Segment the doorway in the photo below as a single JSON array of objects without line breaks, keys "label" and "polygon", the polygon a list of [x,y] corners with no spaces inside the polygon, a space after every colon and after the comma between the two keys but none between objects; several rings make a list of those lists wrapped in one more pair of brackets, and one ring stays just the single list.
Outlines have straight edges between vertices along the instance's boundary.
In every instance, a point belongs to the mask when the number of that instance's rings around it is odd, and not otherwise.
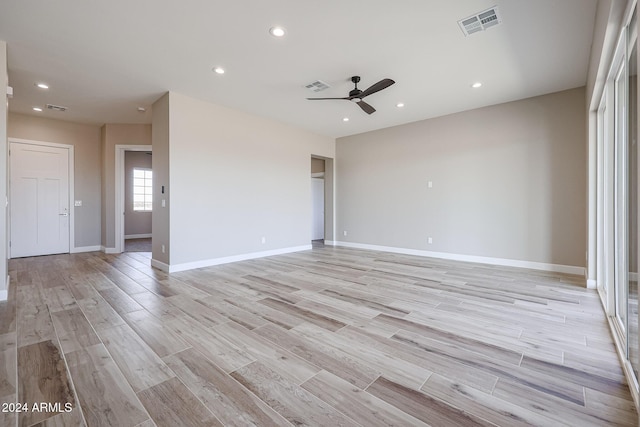
[{"label": "doorway", "polygon": [[152,165],[152,147],[148,145],[116,145],[116,164],[115,231],[115,246],[116,252],[137,252],[151,257],[152,226],[152,182],[153,178]]},{"label": "doorway", "polygon": [[9,201],[9,220],[10,224],[9,257],[13,258],[57,254],[70,252],[73,238],[73,211],[69,202],[73,199],[73,146],[35,141],[9,139]]},{"label": "doorway", "polygon": [[311,177],[312,211],[312,237],[311,235],[312,245],[315,247],[324,245],[325,233],[325,159],[311,158]]}]

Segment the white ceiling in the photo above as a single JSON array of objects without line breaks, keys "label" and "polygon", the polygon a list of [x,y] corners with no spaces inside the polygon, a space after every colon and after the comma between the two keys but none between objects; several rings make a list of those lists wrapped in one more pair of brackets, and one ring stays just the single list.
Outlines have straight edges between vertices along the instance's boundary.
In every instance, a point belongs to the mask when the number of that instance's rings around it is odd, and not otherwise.
[{"label": "white ceiling", "polygon": [[[0,3],[0,40],[7,41],[10,85],[14,88],[14,98],[10,100],[10,112],[34,114],[31,107],[51,103],[69,107],[68,112],[44,111],[41,116],[85,123],[151,123],[150,105],[168,90],[298,126],[319,134],[339,137],[585,85],[597,0],[270,0],[221,1],[217,0],[120,0],[98,1],[76,0],[5,0]],[[370,116],[348,101],[306,101],[307,96],[345,96],[353,86],[349,79],[353,74],[362,76],[361,90],[384,78],[393,78],[396,84],[365,99],[379,111]],[[486,31],[465,38],[456,21],[497,4],[503,23]],[[303,86],[319,79],[331,84],[331,88],[316,95]],[[286,38],[276,39],[267,32],[275,24],[287,28]],[[225,75],[217,75],[210,70],[219,65],[227,69]],[[41,80],[51,87],[44,92],[33,85]],[[479,90],[469,86],[478,80],[484,84]],[[137,111],[138,105],[149,109],[145,114]],[[395,106],[398,101],[406,104],[401,110]]]}]

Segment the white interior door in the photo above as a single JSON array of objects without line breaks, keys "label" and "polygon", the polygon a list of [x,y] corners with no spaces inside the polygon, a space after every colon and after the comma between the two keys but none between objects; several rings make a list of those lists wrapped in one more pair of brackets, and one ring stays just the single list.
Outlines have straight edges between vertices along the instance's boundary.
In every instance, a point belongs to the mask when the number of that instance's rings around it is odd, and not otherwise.
[{"label": "white interior door", "polygon": [[11,258],[62,253],[68,253],[70,249],[69,174],[69,150],[64,148],[23,143],[11,142],[10,147],[10,254]]},{"label": "white interior door", "polygon": [[312,178],[312,240],[324,239],[324,178]]}]

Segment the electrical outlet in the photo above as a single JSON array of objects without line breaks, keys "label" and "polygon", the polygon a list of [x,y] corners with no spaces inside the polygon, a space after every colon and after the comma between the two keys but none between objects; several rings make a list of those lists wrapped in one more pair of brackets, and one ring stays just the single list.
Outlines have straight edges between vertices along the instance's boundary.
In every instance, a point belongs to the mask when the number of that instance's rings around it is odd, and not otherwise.
[{"label": "electrical outlet", "polygon": [[261,243],[264,244],[266,243],[266,238],[264,235],[261,239]]},{"label": "electrical outlet", "polygon": [[433,183],[432,181],[428,181],[428,188],[432,188],[433,187]]},{"label": "electrical outlet", "polygon": [[346,235],[348,234],[346,230],[344,230],[343,233],[344,236],[348,236]]},{"label": "electrical outlet", "polygon": [[432,237],[429,237],[428,240],[428,244],[432,244],[433,242],[433,241]]},{"label": "electrical outlet", "polygon": [[163,245],[165,244],[161,245],[161,249],[162,253],[165,253],[165,245]]}]

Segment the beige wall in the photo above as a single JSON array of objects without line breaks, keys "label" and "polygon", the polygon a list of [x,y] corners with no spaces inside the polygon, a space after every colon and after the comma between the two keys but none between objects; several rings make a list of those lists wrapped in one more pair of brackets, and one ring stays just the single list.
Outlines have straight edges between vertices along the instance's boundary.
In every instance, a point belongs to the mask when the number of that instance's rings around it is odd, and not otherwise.
[{"label": "beige wall", "polygon": [[102,156],[102,169],[103,191],[102,197],[103,209],[103,214],[101,228],[102,244],[107,248],[115,248],[115,149],[116,145],[151,145],[151,125],[139,124],[105,124],[101,132]]},{"label": "beige wall", "polygon": [[[310,245],[311,233],[311,210],[310,159],[312,155],[333,158],[335,154],[335,139],[320,136],[279,123],[180,95],[171,93],[169,98],[170,206],[170,231],[171,265],[182,264],[231,256]],[[154,145],[154,174],[156,170],[156,149]],[[156,236],[154,215],[154,241]],[[261,244],[262,236],[267,240]]]},{"label": "beige wall", "polygon": [[[580,88],[562,92],[474,110],[340,139],[336,143],[338,189],[336,198],[338,239],[347,242],[456,254],[575,266],[585,266],[586,147],[585,90]],[[430,236],[434,243],[427,244]]]},{"label": "beige wall", "polygon": [[324,159],[312,158],[311,161],[311,173],[320,173],[325,171],[325,163]]},{"label": "beige wall", "polygon": [[106,201],[107,187],[105,178],[104,161],[106,154],[106,126],[102,126],[100,129],[100,169],[101,173],[100,178],[101,186],[100,201],[101,211],[100,234],[100,241],[102,246],[106,248],[106,215],[107,217]]},{"label": "beige wall", "polygon": [[[170,265],[170,214],[169,209],[170,204],[169,159],[169,99],[171,94],[167,93],[154,103],[152,110],[153,172],[153,194],[154,192],[152,219],[152,260],[166,265]],[[166,201],[166,207],[161,206],[162,199]],[[165,191],[163,195],[161,190],[164,185]],[[162,251],[163,244],[166,250]]]},{"label": "beige wall", "polygon": [[80,124],[27,115],[17,114],[9,114],[8,137],[72,145],[74,146],[74,194],[75,200],[82,200],[82,207],[74,207],[75,227],[75,248],[98,246],[102,243],[100,237],[101,203],[100,126]]},{"label": "beige wall", "polygon": [[[7,50],[5,41],[0,41],[0,143],[0,165],[4,165],[0,170],[0,200],[6,199],[8,193],[7,176],[7,153],[8,149],[7,138],[7,132],[8,112],[6,98],[7,95],[6,90],[8,83],[7,60]],[[8,231],[7,210],[6,207],[0,210],[0,291],[2,294],[0,300],[6,299],[8,264],[8,236]]]},{"label": "beige wall", "polygon": [[152,169],[152,157],[149,152],[126,151],[124,164],[125,170],[125,221],[124,226],[125,236],[138,235],[144,235],[151,234],[152,230],[152,212],[148,211],[133,211],[133,168]]}]

